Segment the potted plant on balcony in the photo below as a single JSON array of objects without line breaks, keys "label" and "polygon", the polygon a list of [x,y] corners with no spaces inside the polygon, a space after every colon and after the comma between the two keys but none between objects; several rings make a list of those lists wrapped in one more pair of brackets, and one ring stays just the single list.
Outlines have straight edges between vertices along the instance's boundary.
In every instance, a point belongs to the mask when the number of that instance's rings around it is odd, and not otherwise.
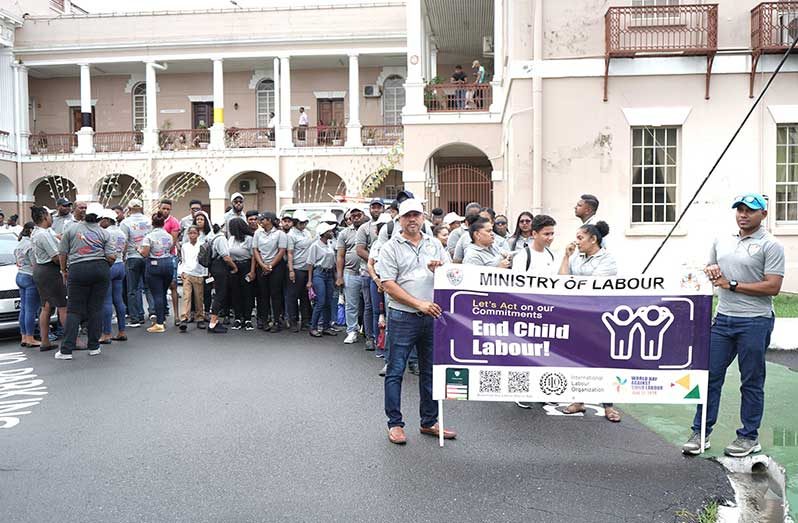
[{"label": "potted plant on balcony", "polygon": [[167,131],[163,133],[159,133],[159,142],[161,149],[168,150],[173,150],[175,145],[175,136],[168,132],[172,128],[172,124],[171,120],[167,119],[162,123],[161,131]]},{"label": "potted plant on balcony", "polygon": [[226,143],[227,147],[235,148],[238,147],[238,141],[240,132],[239,128],[235,127],[230,127],[226,129]]},{"label": "potted plant on balcony", "polygon": [[333,146],[339,146],[343,145],[343,141],[341,138],[342,133],[341,131],[341,127],[334,118],[331,123],[330,129],[329,131]]},{"label": "potted plant on balcony", "polygon": [[195,146],[198,146],[203,149],[207,149],[209,142],[209,137],[208,128],[204,120],[200,120],[197,126],[198,131],[196,136],[193,142]]},{"label": "potted plant on balcony", "polygon": [[366,137],[364,143],[367,146],[371,146],[375,145],[376,133],[376,129],[372,128],[367,128],[366,131]]},{"label": "potted plant on balcony", "polygon": [[46,133],[44,131],[40,131],[37,138],[35,142],[35,146],[37,150],[36,152],[42,153],[47,151],[48,145],[48,141]]}]

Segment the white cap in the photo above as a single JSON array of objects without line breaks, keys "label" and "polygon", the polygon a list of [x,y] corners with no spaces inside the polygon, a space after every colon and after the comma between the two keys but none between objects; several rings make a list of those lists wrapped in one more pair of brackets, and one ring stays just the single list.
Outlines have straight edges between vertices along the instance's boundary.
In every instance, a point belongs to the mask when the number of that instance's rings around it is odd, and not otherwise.
[{"label": "white cap", "polygon": [[309,218],[306,212],[305,211],[300,209],[295,212],[294,213],[292,217],[293,219],[298,221],[299,222],[308,222]]},{"label": "white cap", "polygon": [[230,200],[231,202],[235,200],[236,198],[240,198],[243,200],[244,198],[242,194],[238,192],[231,194]]},{"label": "white cap", "polygon": [[391,222],[393,219],[390,213],[381,213],[376,222],[378,224],[383,224]]},{"label": "white cap", "polygon": [[43,206],[47,213],[51,215],[51,216],[56,214],[58,212],[54,209],[51,209],[46,206]]},{"label": "white cap", "polygon": [[324,222],[331,222],[338,223],[338,219],[334,213],[330,211],[329,211],[325,213],[324,214],[319,221]]},{"label": "white cap", "polygon": [[111,209],[104,209],[103,214],[97,217],[102,218],[106,218],[111,220],[115,222],[116,220],[116,213]]},{"label": "white cap", "polygon": [[335,229],[335,226],[327,223],[326,222],[323,222],[319,223],[316,229],[317,234],[320,236],[327,232]]},{"label": "white cap", "polygon": [[221,227],[225,225],[225,219],[223,215],[219,215],[217,214],[212,221],[212,225],[217,225]]},{"label": "white cap", "polygon": [[461,222],[465,220],[465,218],[461,216],[454,212],[450,212],[443,217],[442,223],[446,225],[449,225],[454,222]]},{"label": "white cap", "polygon": [[418,212],[423,214],[423,207],[420,201],[415,199],[409,199],[402,202],[399,207],[399,215],[400,217],[410,212]]},{"label": "white cap", "polygon": [[100,218],[103,214],[105,210],[101,204],[97,203],[91,203],[87,206],[86,215],[94,215]]},{"label": "white cap", "polygon": [[127,206],[129,207],[127,208],[132,208],[136,207],[139,208],[143,207],[141,199],[135,198],[129,201]]}]

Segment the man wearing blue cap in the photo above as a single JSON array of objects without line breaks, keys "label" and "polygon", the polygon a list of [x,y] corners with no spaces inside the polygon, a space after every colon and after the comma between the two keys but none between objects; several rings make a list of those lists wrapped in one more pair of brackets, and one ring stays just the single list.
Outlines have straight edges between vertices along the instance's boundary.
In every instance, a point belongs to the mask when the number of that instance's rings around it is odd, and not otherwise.
[{"label": "man wearing blue cap", "polygon": [[[721,392],[727,369],[737,356],[741,376],[741,400],[740,415],[743,427],[737,430],[737,439],[723,450],[730,457],[743,457],[762,450],[757,438],[764,408],[765,356],[774,324],[772,297],[779,294],[784,276],[785,262],[783,248],[763,225],[767,212],[767,203],[760,194],[750,193],[736,199],[731,207],[736,210],[737,234],[722,236],[714,241],[710,253],[709,265],[705,269],[706,274],[718,290],[718,306],[711,330],[708,392],[707,401],[707,435],[704,448],[710,448],[709,435],[717,419]],[[699,404],[692,425],[693,434],[682,447],[685,454],[699,454],[701,450],[700,429],[702,408]]]}]

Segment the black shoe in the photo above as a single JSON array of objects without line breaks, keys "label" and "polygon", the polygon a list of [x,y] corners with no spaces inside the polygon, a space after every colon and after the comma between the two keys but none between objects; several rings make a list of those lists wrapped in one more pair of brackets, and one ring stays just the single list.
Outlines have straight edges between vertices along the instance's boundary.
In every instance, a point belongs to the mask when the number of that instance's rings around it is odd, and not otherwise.
[{"label": "black shoe", "polygon": [[322,333],[316,330],[312,329],[309,331],[309,335],[313,337],[321,337],[322,335]]},{"label": "black shoe", "polygon": [[338,333],[339,332],[331,328],[327,328],[329,329],[324,329],[322,332],[323,335],[332,336],[337,336]]},{"label": "black shoe", "polygon": [[56,350],[60,348],[58,344],[50,344],[48,345],[40,345],[39,347],[39,351],[41,352],[45,352],[56,349]]},{"label": "black shoe", "polygon": [[418,363],[409,363],[408,366],[408,370],[410,373],[418,376],[419,374],[419,370]]},{"label": "black shoe", "polygon": [[206,329],[206,322],[203,320],[201,320],[197,322],[197,328],[200,329]]},{"label": "black shoe", "polygon": [[300,332],[300,327],[301,329],[300,323],[297,321],[295,321],[293,325],[293,332],[296,333]]},{"label": "black shoe", "polygon": [[249,320],[244,323],[244,330],[249,331],[253,331],[254,329],[254,327],[251,321],[250,322]]},{"label": "black shoe", "polygon": [[274,323],[269,330],[270,333],[278,333],[282,331],[282,329],[279,324],[280,323]]},{"label": "black shoe", "polygon": [[241,320],[237,319],[236,319],[233,324],[232,329],[235,330],[239,330],[242,328],[242,324]]},{"label": "black shoe", "polygon": [[220,323],[218,323],[213,327],[209,327],[207,330],[208,333],[227,333],[228,331],[226,327]]},{"label": "black shoe", "polygon": [[112,343],[111,339],[107,339],[105,340],[99,340],[98,343],[101,344],[110,344]]},{"label": "black shoe", "polygon": [[186,332],[187,328],[187,321],[183,321],[179,323],[179,328],[180,332]]},{"label": "black shoe", "polygon": [[260,319],[258,319],[257,322],[257,329],[260,330],[264,330],[264,325],[262,320]]}]

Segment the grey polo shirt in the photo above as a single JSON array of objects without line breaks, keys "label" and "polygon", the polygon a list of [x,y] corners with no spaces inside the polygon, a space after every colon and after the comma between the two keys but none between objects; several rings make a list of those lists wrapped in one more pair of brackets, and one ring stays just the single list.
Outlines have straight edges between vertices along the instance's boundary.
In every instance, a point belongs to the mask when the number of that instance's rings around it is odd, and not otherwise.
[{"label": "grey polo shirt", "polygon": [[569,260],[569,274],[577,276],[613,276],[617,274],[617,264],[615,258],[607,251],[603,247],[591,257],[578,252],[574,253]]},{"label": "grey polo shirt", "polygon": [[120,225],[120,230],[125,233],[127,240],[127,259],[142,258],[141,254],[137,250],[142,244],[143,239],[152,229],[151,220],[140,213],[135,213],[125,218]]},{"label": "grey polo shirt", "polygon": [[97,223],[89,223],[84,221],[75,223],[67,228],[62,235],[59,248],[59,254],[67,256],[67,262],[70,267],[78,263],[101,260],[105,261],[106,257],[116,256],[114,246],[111,241],[110,234]]},{"label": "grey polo shirt", "polygon": [[[724,277],[743,283],[763,282],[765,274],[783,276],[785,271],[784,247],[762,226],[757,231],[748,236],[742,237],[738,234],[729,235],[718,238],[714,241],[710,251],[709,264],[718,264]],[[717,313],[731,316],[746,317],[771,316],[773,312],[772,296],[751,296],[718,287],[718,301]]]},{"label": "grey polo shirt", "polygon": [[332,240],[328,240],[326,244],[319,239],[319,240],[314,241],[308,249],[306,264],[306,267],[312,265],[315,270],[321,269],[330,270],[334,269],[335,265],[335,251]]},{"label": "grey polo shirt", "polygon": [[268,233],[265,229],[260,229],[255,232],[253,239],[253,247],[259,250],[263,263],[270,264],[278,254],[279,248],[287,249],[288,244],[287,235],[277,227],[273,227]]},{"label": "grey polo shirt", "polygon": [[313,238],[310,232],[306,229],[301,231],[294,226],[287,235],[287,250],[293,251],[293,266],[294,270],[307,270],[307,255],[309,247],[313,242]]},{"label": "grey polo shirt", "polygon": [[504,257],[504,253],[508,251],[502,251],[497,245],[495,240],[492,245],[486,248],[475,245],[477,244],[470,243],[465,250],[465,254],[462,263],[467,264],[482,266],[497,267]]},{"label": "grey polo shirt", "polygon": [[354,227],[350,226],[341,231],[337,239],[336,250],[345,249],[345,261],[344,266],[345,270],[359,275],[361,270],[361,264],[362,260],[356,253],[357,231]]},{"label": "grey polo shirt", "polygon": [[[429,262],[436,260],[446,263],[451,261],[449,255],[438,240],[423,234],[420,243],[416,247],[401,235],[391,239],[380,248],[379,259],[377,263],[377,271],[383,281],[395,281],[405,292],[418,299],[428,301],[433,301],[434,275],[427,266]],[[408,312],[419,312],[413,308],[392,299],[389,304],[390,308]]]},{"label": "grey polo shirt", "polygon": [[54,216],[51,228],[56,234],[62,234],[64,230],[65,225],[76,221],[72,213],[63,216],[59,215]]},{"label": "grey polo shirt", "polygon": [[34,230],[31,237],[31,241],[33,245],[35,263],[39,265],[52,263],[52,258],[58,255],[59,242],[54,231],[50,228],[41,228],[37,226]]},{"label": "grey polo shirt", "polygon": [[[462,262],[465,255],[466,248],[473,243],[470,233],[467,231],[461,236],[456,245],[454,253],[452,257],[455,262]],[[501,250],[510,251],[507,241],[502,237],[498,235],[494,235],[494,246]]]}]

